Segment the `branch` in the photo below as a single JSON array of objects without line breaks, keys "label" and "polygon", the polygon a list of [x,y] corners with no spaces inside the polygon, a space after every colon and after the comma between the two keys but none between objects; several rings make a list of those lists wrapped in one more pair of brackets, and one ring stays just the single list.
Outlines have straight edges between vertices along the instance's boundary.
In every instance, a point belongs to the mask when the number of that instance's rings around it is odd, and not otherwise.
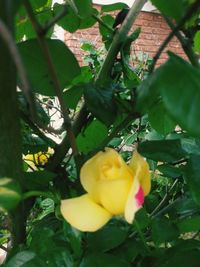
[{"label": "branch", "polygon": [[21,117],[24,121],[26,123],[31,127],[35,134],[36,134],[48,144],[49,146],[54,148],[57,144],[51,139],[44,134],[31,120],[23,111],[20,111],[20,115]]},{"label": "branch", "polygon": [[62,10],[50,21],[45,25],[46,26],[42,28],[43,35],[47,35],[46,34],[51,27],[52,27],[61,19],[67,14],[67,7],[68,6],[64,5]]},{"label": "branch", "polygon": [[24,5],[27,11],[28,15],[35,30],[42,50],[44,55],[50,75],[51,75],[54,86],[54,89],[59,101],[61,109],[63,114],[65,126],[70,143],[73,153],[74,156],[78,155],[78,149],[77,149],[75,137],[73,131],[72,126],[67,107],[66,107],[64,99],[62,90],[52,59],[48,46],[43,34],[42,28],[36,19],[36,18],[33,12],[31,5],[29,1],[24,0]]},{"label": "branch", "polygon": [[4,250],[7,254],[9,251],[9,249],[2,245],[0,245],[0,249]]},{"label": "branch", "polygon": [[179,197],[172,202],[171,202],[166,206],[162,209],[153,215],[152,214],[152,218],[158,217],[159,216],[165,214],[179,202],[187,198],[185,197],[181,197],[183,196]]},{"label": "branch", "polygon": [[160,209],[167,200],[169,196],[169,195],[173,190],[178,182],[178,179],[176,179],[170,188],[161,201],[155,208],[152,212],[151,211],[150,217],[153,217]]},{"label": "branch", "polygon": [[92,16],[98,23],[99,21],[99,25],[100,24],[112,33],[114,33],[114,30],[105,23],[104,22],[100,17],[94,14],[92,14]]},{"label": "branch", "polygon": [[[185,53],[193,66],[198,67],[199,67],[199,64],[198,59],[192,48],[191,43],[189,39],[187,40],[183,37],[181,33],[177,31],[175,34],[177,38],[181,44],[182,47]],[[174,30],[175,26],[171,20],[170,18],[166,17],[165,18],[165,19],[172,31]]]},{"label": "branch", "polygon": [[146,0],[136,0],[128,13],[128,14],[122,24],[120,29],[115,33],[113,41],[109,49],[108,53],[100,71],[97,77],[96,82],[98,84],[104,84],[111,70],[117,55],[126,38],[128,33],[132,26],[137,16],[146,2],[148,1]]},{"label": "branch", "polygon": [[26,97],[27,101],[29,105],[31,115],[33,118],[34,120],[36,117],[36,112],[35,105],[34,96],[31,89],[30,90],[29,82],[27,76],[26,70],[23,64],[18,50],[14,40],[9,30],[3,21],[0,18],[0,35],[3,39],[7,46],[14,62],[18,72],[22,86],[22,90],[24,93]]},{"label": "branch", "polygon": [[192,6],[191,4],[191,6],[180,21],[174,28],[167,37],[162,44],[158,50],[156,54],[153,59],[152,65],[150,67],[150,71],[148,72],[152,73],[156,65],[157,61],[165,48],[171,40],[182,27],[183,25],[184,27],[185,22],[190,18],[200,5],[200,0],[196,0]]},{"label": "branch", "polygon": [[139,114],[137,113],[133,114],[129,114],[117,127],[115,127],[108,137],[104,139],[104,140],[100,145],[92,154],[93,155],[98,151],[102,150],[119,132],[125,128],[132,123],[133,120],[139,117]]},{"label": "branch", "polygon": [[[65,136],[62,142],[55,148],[55,152],[52,158],[51,158],[46,166],[48,170],[53,171],[57,168],[57,167],[63,160],[66,154],[70,147],[70,145],[69,140],[67,136]],[[87,120],[89,113],[87,109],[85,104],[84,103],[81,109],[75,119],[73,126],[73,131],[75,136],[79,136],[78,135],[85,124]]]},{"label": "branch", "polygon": [[[121,46],[133,23],[146,1],[147,0],[136,0],[129,13],[127,16],[118,32],[113,41],[114,44],[112,44],[108,52],[108,54],[103,65],[102,66],[99,72],[97,80],[94,82],[102,85],[104,82],[114,63],[117,54],[120,50]],[[48,169],[53,170],[61,163],[64,157],[69,149],[69,143],[67,139],[67,137],[65,137],[62,142],[55,150],[54,157],[52,157],[52,161],[50,161],[48,165]],[[85,102],[80,110],[78,115],[73,125],[74,133],[76,137],[81,130],[87,120],[89,113],[87,109]],[[117,130],[117,128],[108,138],[108,139],[104,141],[105,142],[101,144],[101,147],[107,145],[107,141],[112,139]]]}]

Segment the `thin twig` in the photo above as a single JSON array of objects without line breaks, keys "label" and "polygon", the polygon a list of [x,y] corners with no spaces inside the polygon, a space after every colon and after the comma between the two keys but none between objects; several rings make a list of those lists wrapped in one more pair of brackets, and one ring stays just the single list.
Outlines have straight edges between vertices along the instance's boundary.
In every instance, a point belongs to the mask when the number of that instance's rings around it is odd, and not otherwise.
[{"label": "thin twig", "polygon": [[34,96],[31,89],[29,85],[29,80],[28,82],[27,74],[20,55],[14,40],[9,30],[3,21],[0,18],[0,36],[2,37],[6,44],[9,50],[16,67],[19,75],[20,79],[22,85],[21,88],[25,95],[28,103],[29,105],[30,112],[34,120],[36,117],[36,112],[35,107]]},{"label": "thin twig", "polygon": [[169,195],[173,190],[178,182],[178,179],[176,179],[170,188],[161,201],[155,208],[151,213],[150,216],[151,217],[156,214],[157,211],[160,210],[160,209],[167,200],[169,196]]},{"label": "thin twig", "polygon": [[41,47],[45,58],[50,75],[51,75],[54,86],[54,89],[59,101],[61,109],[63,114],[65,126],[70,143],[73,153],[74,156],[78,155],[78,150],[76,144],[75,136],[72,127],[71,121],[70,119],[68,110],[65,103],[61,86],[55,69],[49,49],[48,45],[44,37],[43,33],[42,28],[36,19],[36,18],[33,12],[31,5],[29,1],[24,0],[24,5],[27,11],[29,17],[35,30]]},{"label": "thin twig", "polygon": [[42,30],[44,35],[46,35],[46,34],[51,27],[52,27],[61,19],[66,15],[68,11],[67,10],[67,5],[64,5],[61,11],[51,20],[44,26]]},{"label": "thin twig", "polygon": [[2,245],[0,245],[0,249],[4,250],[7,254],[9,251],[9,249]]},{"label": "thin twig", "polygon": [[49,145],[52,147],[55,147],[57,144],[51,139],[44,134],[31,120],[23,111],[20,111],[20,115],[22,119],[23,119],[25,123],[27,123],[34,132],[36,134],[42,139]]},{"label": "thin twig", "polygon": [[141,230],[139,225],[137,221],[136,222],[136,218],[133,223],[133,225],[134,225],[139,236],[144,245],[145,248],[147,252],[148,253],[152,252],[151,251],[147,244],[147,242],[143,233]]},{"label": "thin twig", "polygon": [[171,202],[166,206],[162,209],[153,215],[152,214],[152,218],[158,217],[159,216],[165,214],[179,202],[183,200],[185,198],[181,196],[182,197],[179,197],[172,202]]},{"label": "thin twig", "polygon": [[142,8],[147,1],[148,0],[135,0],[131,8],[121,26],[119,30],[115,34],[111,45],[109,49],[108,53],[104,62],[96,79],[96,84],[98,84],[103,85],[104,83],[107,79],[117,55],[121,48],[121,47],[126,39],[128,33]]},{"label": "thin twig", "polygon": [[152,73],[156,65],[157,61],[165,48],[171,40],[182,27],[185,23],[193,14],[199,7],[200,5],[200,0],[198,0],[194,2],[194,3],[188,10],[180,21],[170,33],[167,37],[163,42],[159,48],[156,54],[153,59],[152,65],[150,67],[149,72]]},{"label": "thin twig", "polygon": [[[146,0],[136,0],[130,11],[128,15],[124,21],[121,27],[115,35],[115,37],[113,41],[114,43],[110,48],[107,55],[106,59],[99,72],[98,77],[95,83],[98,83],[98,85],[103,85],[104,81],[104,78],[107,79],[107,76],[110,72],[115,61],[116,57],[116,56],[120,50],[121,45],[125,39],[132,25],[138,14],[141,10],[143,6],[146,2]],[[64,138],[61,144],[56,148],[54,156],[48,166],[48,168],[52,170],[56,168],[62,161],[69,148],[69,143],[67,138],[68,137]],[[86,104],[84,103],[81,108],[77,117],[74,122],[73,127],[75,135],[77,135],[85,124],[87,120],[89,113],[87,109]],[[101,147],[107,145],[107,141],[109,142],[114,135],[117,131],[117,129],[116,128],[114,133],[113,131],[113,134],[109,136],[107,140],[106,139],[102,145],[101,143]]]},{"label": "thin twig", "polygon": [[95,150],[92,154],[92,155],[96,153],[97,151],[101,150],[116,136],[119,132],[130,124],[135,119],[139,116],[136,112],[135,114],[131,114],[129,115],[116,127],[111,132]]},{"label": "thin twig", "polygon": [[[199,64],[198,59],[196,55],[193,50],[191,43],[191,41],[187,39],[186,40],[178,30],[175,34],[177,38],[181,44],[182,47],[185,53],[193,66],[198,67],[199,67]],[[175,26],[169,17],[164,17],[167,23],[173,32]]]},{"label": "thin twig", "polygon": [[100,17],[94,14],[92,14],[92,16],[98,23],[99,21],[99,25],[100,24],[109,31],[109,32],[114,33],[114,32],[113,28],[112,28],[105,23]]}]

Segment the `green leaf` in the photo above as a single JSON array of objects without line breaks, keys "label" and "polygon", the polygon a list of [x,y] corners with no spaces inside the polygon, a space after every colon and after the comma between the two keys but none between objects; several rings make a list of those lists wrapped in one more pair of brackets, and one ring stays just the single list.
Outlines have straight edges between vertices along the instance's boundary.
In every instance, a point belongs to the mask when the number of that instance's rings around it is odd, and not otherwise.
[{"label": "green leaf", "polygon": [[122,68],[123,67],[124,82],[127,88],[130,88],[132,91],[132,89],[137,87],[140,83],[141,81],[137,74],[136,73],[134,69],[131,65],[124,61],[123,62]]},{"label": "green leaf", "polygon": [[169,115],[164,105],[163,106],[163,102],[159,102],[150,109],[148,114],[149,116],[149,120],[152,127],[159,133],[165,136],[169,133],[174,129],[176,125]]},{"label": "green leaf", "polygon": [[14,209],[18,204],[21,199],[21,191],[18,183],[10,178],[4,177],[5,178],[0,178],[0,208],[2,208],[8,211],[9,210]]},{"label": "green leaf", "polygon": [[138,151],[144,156],[150,159],[152,159],[156,161],[170,162],[178,160],[183,158],[186,156],[186,152],[182,149],[181,143],[179,139],[174,139],[176,140],[164,140],[146,141],[140,144],[139,143]]},{"label": "green leaf", "polygon": [[83,86],[73,86],[73,87],[69,89],[64,92],[64,99],[66,104],[68,108],[72,109],[76,109],[76,107],[83,94]]},{"label": "green leaf", "polygon": [[198,138],[194,138],[190,137],[192,138],[181,138],[181,143],[182,147],[187,154],[191,154],[200,155],[200,140]]},{"label": "green leaf", "polygon": [[130,57],[131,45],[139,36],[141,31],[141,28],[136,28],[136,30],[134,30],[134,32],[129,35],[125,41],[122,48],[123,50],[123,54],[126,56]]},{"label": "green leaf", "polygon": [[75,13],[73,9],[68,5],[66,5],[55,3],[53,7],[53,11],[55,16],[58,15],[65,7],[67,10],[67,14],[56,23],[63,28],[71,33],[75,32],[79,27],[81,19],[80,21],[80,19]]},{"label": "green leaf", "polygon": [[[22,41],[23,38],[26,37],[26,39],[32,39],[37,37],[37,35],[28,17],[25,9],[22,4],[22,6],[19,11],[19,13],[16,19],[16,37],[17,41]],[[41,9],[35,10],[35,16],[37,20],[41,25],[43,25],[47,24],[53,17],[52,9],[45,6]],[[46,35],[46,37],[50,37],[51,36],[53,32],[53,28],[51,28]]]},{"label": "green leaf", "polygon": [[114,249],[113,254],[120,258],[122,260],[124,260],[133,263],[137,256],[145,255],[146,251],[145,246],[144,248],[144,243],[141,243],[143,242],[136,239],[134,238],[136,237],[130,238],[131,237],[127,238],[125,242],[118,247]]},{"label": "green leaf", "polygon": [[[101,24],[99,24],[99,31],[102,37],[102,39],[106,48],[107,49],[108,49],[113,40],[114,33],[112,32],[104,26]],[[101,16],[102,21],[106,24],[107,24],[111,29],[114,23],[114,18],[110,15],[104,15],[106,16]]]},{"label": "green leaf", "polygon": [[97,232],[88,234],[88,249],[91,251],[101,252],[105,252],[110,250],[118,246],[125,241],[125,240],[127,236],[127,231],[126,231],[122,229],[118,227],[120,226],[115,226],[111,225],[113,226],[107,226]]},{"label": "green leaf", "polygon": [[53,180],[56,176],[57,175],[53,173],[45,170],[43,171],[27,172],[23,173],[23,174],[22,178],[24,187],[29,190],[43,190],[48,188],[49,186],[49,182]]},{"label": "green leaf", "polygon": [[18,253],[11,258],[6,265],[6,267],[35,267],[33,266],[41,267],[45,267],[45,263],[43,263],[39,260],[37,256],[34,252],[30,251],[26,250],[28,251],[22,251]]},{"label": "green leaf", "polygon": [[196,203],[192,198],[182,198],[184,199],[180,199],[180,201],[178,201],[174,207],[176,216],[178,215],[176,214],[180,215],[184,215],[183,216],[187,214],[194,213],[198,212],[199,211],[199,207]]},{"label": "green leaf", "polygon": [[137,212],[135,216],[135,219],[137,223],[140,227],[141,230],[146,228],[149,224],[151,220],[150,219],[145,209],[146,208],[142,208],[138,211]]},{"label": "green leaf", "polygon": [[92,79],[92,75],[90,70],[89,67],[88,67],[84,66],[86,67],[81,67],[81,74],[75,78],[72,82],[72,83],[71,87],[67,88],[68,89],[64,91],[64,99],[68,108],[75,109],[80,99],[83,94],[83,91],[85,87]]},{"label": "green leaf", "polygon": [[42,7],[47,4],[48,0],[31,0],[30,3],[31,1],[31,5],[33,9],[38,9]]},{"label": "green leaf", "polygon": [[[54,96],[55,94],[53,82],[48,69],[47,63],[45,59],[40,45],[36,39],[32,39],[18,44],[18,47],[21,55],[29,77],[32,86],[35,92],[45,95]],[[58,40],[46,39],[46,40],[56,72],[62,89],[69,85],[74,78],[80,74],[80,68],[76,59],[72,52],[71,52],[63,42]],[[37,61],[37,69],[35,65]]]},{"label": "green leaf", "polygon": [[103,140],[107,137],[108,131],[107,127],[99,121],[98,120],[94,120],[85,130],[78,135],[77,139],[77,143],[78,147],[81,152],[86,154],[87,153],[98,147]]},{"label": "green leaf", "polygon": [[155,74],[156,73],[153,73],[138,86],[136,91],[137,95],[136,109],[143,114],[144,114],[157,103],[159,95],[160,95],[159,88],[159,87],[154,86],[154,82],[155,83],[157,78]]},{"label": "green leaf", "polygon": [[120,259],[119,257],[111,255],[112,254],[94,253],[96,254],[91,254],[84,258],[80,265],[80,267],[131,267],[131,264],[125,261]]},{"label": "green leaf", "polygon": [[166,16],[172,17],[173,18],[177,20],[178,20],[183,16],[185,12],[185,7],[187,6],[183,5],[187,2],[184,0],[175,0],[177,1],[171,0],[166,1],[162,0],[151,0],[152,4],[158,8],[161,13],[162,13]]},{"label": "green leaf", "polygon": [[98,13],[99,13],[97,9],[93,8],[92,10],[92,14],[91,16],[87,17],[83,19],[82,19],[80,24],[79,29],[84,29],[89,28],[93,26],[97,23],[97,20],[95,18],[94,19],[92,15],[94,15],[98,15]]},{"label": "green leaf", "polygon": [[174,266],[181,267],[199,267],[199,261],[200,253],[197,246],[197,248],[196,249],[192,251],[188,251],[182,252],[178,251],[178,248],[177,250],[173,257],[169,257],[167,261],[164,263],[160,263],[162,264],[158,266],[161,267],[170,267]]},{"label": "green leaf", "polygon": [[101,9],[102,12],[111,12],[116,10],[120,10],[124,8],[128,8],[128,5],[124,3],[119,2],[114,4],[104,5],[102,6]]},{"label": "green leaf", "polygon": [[196,52],[200,52],[200,31],[197,31],[194,37],[194,49]]},{"label": "green leaf", "polygon": [[179,234],[178,230],[174,224],[168,219],[164,217],[162,218],[157,218],[153,219],[152,224],[152,238],[156,245],[159,245],[165,242],[168,242],[173,241],[177,239]]},{"label": "green leaf", "polygon": [[[200,126],[199,122],[200,114],[200,70],[192,66],[187,62],[180,58],[174,55],[171,55],[169,60],[163,65],[155,72],[155,78],[153,86],[161,91],[163,98],[163,102],[165,106],[169,113],[174,119],[182,128],[186,130],[192,135],[196,136],[200,136]],[[182,77],[178,80],[177,77]]]},{"label": "green leaf", "polygon": [[152,266],[159,267],[170,267],[174,266],[181,267],[197,267],[199,266],[199,262],[198,257],[199,259],[200,254],[199,250],[200,242],[196,240],[179,240],[176,245],[170,248],[164,250],[161,256],[157,260],[156,264]]},{"label": "green leaf", "polygon": [[116,117],[116,105],[114,101],[113,95],[114,89],[111,85],[105,88],[97,88],[93,87],[91,84],[84,88],[84,95],[86,103],[89,109],[95,117],[108,126],[113,123]]},{"label": "green leaf", "polygon": [[157,168],[164,176],[169,177],[176,178],[180,177],[182,173],[180,169],[176,167],[166,164],[161,164],[163,165],[159,165]]},{"label": "green leaf", "polygon": [[200,227],[200,216],[196,216],[191,218],[186,218],[182,220],[177,222],[176,225],[178,228],[180,233],[194,232],[199,231]]},{"label": "green leaf", "polygon": [[186,180],[190,190],[192,196],[195,202],[200,205],[200,163],[199,165],[200,159],[200,155],[192,155],[189,160],[186,166],[184,171]]},{"label": "green leaf", "polygon": [[22,0],[18,0],[18,1],[13,2],[13,6],[14,12],[12,13],[16,14],[18,10],[19,9],[21,4],[22,4]]},{"label": "green leaf", "polygon": [[81,18],[85,18],[91,15],[92,11],[92,0],[73,0],[74,3],[78,11],[78,13]]},{"label": "green leaf", "polygon": [[[67,248],[67,244],[63,236],[59,236],[59,234],[54,232],[52,229],[45,227],[39,227],[39,225],[36,229],[32,230],[31,235],[31,239],[30,246],[33,252],[34,251],[44,262],[49,262],[47,263],[49,264],[45,266],[54,267],[61,267],[59,266],[68,267],[72,267],[72,258]],[[51,240],[51,242],[48,241]]]}]

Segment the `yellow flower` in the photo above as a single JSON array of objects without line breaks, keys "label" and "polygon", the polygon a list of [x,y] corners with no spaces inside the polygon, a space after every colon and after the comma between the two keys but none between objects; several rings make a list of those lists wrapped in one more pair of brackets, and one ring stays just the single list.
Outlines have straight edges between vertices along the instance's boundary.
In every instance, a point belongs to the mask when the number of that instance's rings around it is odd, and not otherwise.
[{"label": "yellow flower", "polygon": [[54,152],[54,150],[53,149],[49,147],[47,152],[43,152],[41,151],[37,153],[33,154],[28,154],[24,156],[23,157],[24,161],[34,169],[35,169],[36,166],[44,166],[48,161],[48,160],[50,157]]},{"label": "yellow flower", "polygon": [[96,231],[109,221],[114,215],[124,215],[125,219],[128,223],[132,223],[136,211],[141,208],[144,201],[144,197],[149,193],[151,185],[149,167],[145,160],[137,151],[134,153],[129,165],[127,165],[118,153],[114,149],[106,148],[104,152],[100,152],[86,162],[81,169],[80,176],[81,184],[87,193],[79,197],[63,200],[61,202],[61,212],[64,218],[74,227],[82,231],[90,231],[88,232]]}]

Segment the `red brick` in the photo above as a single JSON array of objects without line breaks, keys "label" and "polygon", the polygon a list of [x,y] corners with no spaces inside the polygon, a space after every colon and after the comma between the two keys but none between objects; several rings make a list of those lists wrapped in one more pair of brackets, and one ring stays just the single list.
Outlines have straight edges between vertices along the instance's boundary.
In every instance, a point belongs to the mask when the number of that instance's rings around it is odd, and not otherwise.
[{"label": "red brick", "polygon": [[[147,12],[141,12],[135,22],[130,32],[130,33],[134,31],[138,26],[141,27],[141,33],[139,37],[132,46],[132,53],[145,52],[152,56],[158,51],[159,47],[166,38],[170,32],[170,30],[163,18],[158,14]],[[83,30],[79,30],[75,33],[71,34],[69,33],[65,33],[65,40],[66,44],[70,47],[77,57],[78,61],[82,64],[82,57],[85,53],[79,48],[83,40],[90,40],[96,47],[100,47],[102,45],[101,41],[101,37],[98,28],[98,24],[95,24],[95,26],[89,29]],[[160,58],[158,64],[162,63],[168,58],[167,51],[170,50],[179,55],[184,57],[184,53],[179,42],[176,38],[174,38],[165,49]],[[98,5],[98,9],[100,8]]]}]

